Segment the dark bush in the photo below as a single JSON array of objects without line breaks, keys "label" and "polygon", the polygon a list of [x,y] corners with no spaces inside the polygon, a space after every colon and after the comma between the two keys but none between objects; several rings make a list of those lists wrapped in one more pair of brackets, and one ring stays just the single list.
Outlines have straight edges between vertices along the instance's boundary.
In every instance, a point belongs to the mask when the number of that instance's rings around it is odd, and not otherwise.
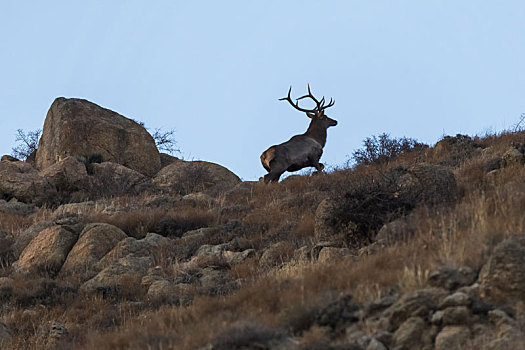
[{"label": "dark bush", "polygon": [[283,339],[285,336],[284,332],[261,325],[253,323],[247,323],[233,327],[221,333],[213,342],[213,350],[223,350],[242,349],[255,348],[268,349],[271,342],[276,340]]},{"label": "dark bush", "polygon": [[85,156],[77,157],[77,160],[84,164],[86,168],[87,173],[91,175],[93,175],[93,163],[101,163],[105,160],[103,160],[103,156],[99,153],[96,153]]},{"label": "dark bush", "polygon": [[363,148],[355,151],[352,156],[352,158],[357,165],[376,163],[386,163],[394,159],[400,155],[409,152],[423,149],[428,147],[426,144],[420,143],[415,139],[403,137],[404,138],[391,138],[389,134],[383,133],[383,134],[366,138],[363,142]]}]

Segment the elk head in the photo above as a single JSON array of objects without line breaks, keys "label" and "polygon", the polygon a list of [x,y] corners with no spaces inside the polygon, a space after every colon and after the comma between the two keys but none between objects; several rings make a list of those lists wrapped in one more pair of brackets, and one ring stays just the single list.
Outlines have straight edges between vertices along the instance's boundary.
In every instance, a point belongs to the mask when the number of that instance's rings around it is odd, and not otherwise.
[{"label": "elk head", "polygon": [[[286,100],[296,109],[300,111],[305,113],[312,120],[309,128],[306,134],[307,134],[311,131],[313,133],[318,133],[320,132],[326,134],[326,129],[332,126],[337,126],[337,121],[328,117],[325,113],[326,109],[333,106],[335,104],[335,100],[330,99],[330,101],[326,106],[325,103],[326,101],[324,96],[320,101],[316,99],[311,92],[309,84],[308,85],[308,94],[297,98],[295,103],[292,101],[291,94],[292,87],[291,86],[286,97],[278,99],[282,101]],[[299,100],[306,99],[304,98],[309,98],[315,102],[316,107],[312,109],[306,109],[299,106]],[[320,140],[323,147],[326,142],[326,136]]]}]

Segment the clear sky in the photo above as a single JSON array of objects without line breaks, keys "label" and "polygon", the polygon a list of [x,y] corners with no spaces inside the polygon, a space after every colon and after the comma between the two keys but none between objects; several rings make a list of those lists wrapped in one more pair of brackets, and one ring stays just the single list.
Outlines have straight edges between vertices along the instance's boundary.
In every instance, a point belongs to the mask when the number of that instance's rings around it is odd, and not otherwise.
[{"label": "clear sky", "polygon": [[33,130],[41,127],[50,104],[58,96],[84,98],[155,128],[176,129],[176,139],[185,159],[202,159],[224,165],[246,180],[256,179],[265,173],[258,158],[266,148],[305,131],[309,121],[305,115],[292,109],[287,103],[278,101],[292,84],[294,97],[304,93],[309,82],[315,95],[335,98],[337,104],[326,113],[340,124],[330,129],[322,161],[329,165],[343,164],[365,137],[384,132],[396,137],[407,136],[432,144],[445,134],[478,134],[510,127],[525,110],[525,1],[424,1],[366,0],[316,1],[307,0],[213,1],[18,1],[0,0],[0,154],[10,154],[17,129]]}]

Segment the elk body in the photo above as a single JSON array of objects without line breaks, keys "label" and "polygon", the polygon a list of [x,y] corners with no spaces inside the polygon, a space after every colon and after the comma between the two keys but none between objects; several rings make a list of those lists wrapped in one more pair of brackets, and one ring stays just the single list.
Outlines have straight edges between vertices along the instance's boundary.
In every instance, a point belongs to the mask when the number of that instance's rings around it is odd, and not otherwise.
[{"label": "elk body", "polygon": [[[325,110],[334,105],[335,101],[331,100],[326,106],[324,96],[319,102],[312,94],[308,85],[308,94],[301,97],[297,98],[295,104],[291,98],[291,86],[287,96],[278,100],[287,100],[295,109],[305,113],[311,120],[310,124],[306,132],[302,134],[293,136],[291,139],[281,144],[272,146],[262,153],[260,158],[263,166],[268,172],[264,177],[264,183],[277,182],[282,174],[286,171],[292,172],[297,171],[306,167],[315,167],[319,173],[324,169],[324,165],[319,162],[323,152],[327,137],[327,128],[337,125],[337,121],[325,115]],[[306,109],[299,106],[299,99],[310,98],[315,102],[316,106],[314,109]]]}]

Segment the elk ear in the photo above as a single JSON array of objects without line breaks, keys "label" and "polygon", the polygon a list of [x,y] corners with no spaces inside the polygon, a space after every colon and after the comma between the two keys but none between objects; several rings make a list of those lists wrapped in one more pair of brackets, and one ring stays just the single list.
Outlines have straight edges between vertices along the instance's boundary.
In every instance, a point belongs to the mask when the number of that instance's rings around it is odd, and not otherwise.
[{"label": "elk ear", "polygon": [[316,117],[316,115],[308,112],[306,112],[307,116],[312,119]]}]

